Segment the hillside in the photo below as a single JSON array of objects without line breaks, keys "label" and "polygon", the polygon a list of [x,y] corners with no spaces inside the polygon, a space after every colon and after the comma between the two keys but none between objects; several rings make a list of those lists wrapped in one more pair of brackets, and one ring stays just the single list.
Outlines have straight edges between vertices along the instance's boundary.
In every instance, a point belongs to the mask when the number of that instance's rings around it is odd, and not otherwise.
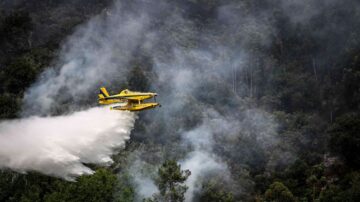
[{"label": "hillside", "polygon": [[[100,87],[106,86],[112,94],[124,89],[157,92],[161,108],[140,112],[125,147],[112,156],[114,162],[108,166],[81,161],[84,165],[96,171],[94,175],[84,175],[76,178],[76,182],[67,181],[56,175],[48,176],[38,170],[29,168],[27,173],[18,172],[4,165],[0,174],[0,201],[238,201],[360,201],[360,195],[360,66],[360,5],[356,0],[316,2],[312,1],[208,0],[166,0],[68,1],[45,0],[37,1],[0,1],[0,123],[8,123],[34,116],[45,117],[67,115],[97,106],[97,92]],[[82,123],[91,130],[94,125]]]}]

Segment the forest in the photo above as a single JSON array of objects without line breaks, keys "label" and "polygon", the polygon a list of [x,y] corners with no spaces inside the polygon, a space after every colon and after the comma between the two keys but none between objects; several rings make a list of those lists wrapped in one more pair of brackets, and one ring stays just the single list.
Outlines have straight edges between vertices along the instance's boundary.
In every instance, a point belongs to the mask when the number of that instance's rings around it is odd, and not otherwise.
[{"label": "forest", "polygon": [[[32,116],[57,116],[97,106],[96,97],[99,87],[106,86],[112,94],[127,88],[132,90],[157,92],[162,107],[138,113],[134,126],[124,148],[112,155],[113,163],[107,166],[83,162],[96,173],[89,175],[82,175],[71,181],[30,169],[26,172],[19,172],[0,163],[0,201],[28,202],[39,201],[116,201],[120,202],[141,201],[170,201],[234,202],[239,201],[342,201],[360,201],[360,3],[355,0],[336,1],[236,0],[104,0],[75,0],[71,1],[49,0],[1,0],[0,8],[0,122]],[[51,105],[46,107],[35,92],[43,87],[47,89],[38,95],[52,97]],[[4,160],[0,151],[0,162]]]}]

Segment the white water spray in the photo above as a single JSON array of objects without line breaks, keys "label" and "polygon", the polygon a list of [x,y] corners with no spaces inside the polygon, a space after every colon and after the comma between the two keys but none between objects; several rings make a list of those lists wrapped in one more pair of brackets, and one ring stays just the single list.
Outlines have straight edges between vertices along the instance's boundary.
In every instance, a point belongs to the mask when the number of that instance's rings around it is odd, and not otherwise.
[{"label": "white water spray", "polygon": [[78,112],[67,115],[52,117],[39,117],[35,116],[23,119],[0,122],[0,168],[7,168],[21,172],[32,171],[37,171],[45,174],[65,178],[63,179],[72,180],[77,176],[85,174],[91,174],[94,172],[82,163],[91,163],[105,165],[112,163],[111,155],[118,149],[124,146],[126,140],[129,139],[130,132],[133,127],[136,116],[132,112],[113,111],[106,107],[98,107]]}]

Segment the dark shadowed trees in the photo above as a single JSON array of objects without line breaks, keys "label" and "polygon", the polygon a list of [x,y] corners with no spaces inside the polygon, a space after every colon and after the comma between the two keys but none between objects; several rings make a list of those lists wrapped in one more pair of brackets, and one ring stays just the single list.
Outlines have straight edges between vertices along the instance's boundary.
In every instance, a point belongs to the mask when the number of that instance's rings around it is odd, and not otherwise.
[{"label": "dark shadowed trees", "polygon": [[283,183],[279,182],[274,182],[274,183],[270,185],[268,190],[265,193],[265,199],[266,201],[279,202],[294,202],[296,201],[295,198],[291,192]]},{"label": "dark shadowed trees", "polygon": [[143,201],[150,202],[181,202],[185,200],[185,196],[184,195],[188,188],[187,186],[183,184],[190,175],[192,173],[188,170],[181,170],[181,166],[177,162],[173,160],[166,160],[158,170],[158,178],[156,179],[156,183],[160,193],[154,194],[153,198],[146,199]]},{"label": "dark shadowed trees", "polygon": [[360,155],[356,155],[360,153],[360,115],[353,113],[348,113],[336,119],[335,123],[331,126],[329,130],[330,136],[329,146],[331,151],[335,154],[339,155],[351,166],[355,168],[360,168]]}]

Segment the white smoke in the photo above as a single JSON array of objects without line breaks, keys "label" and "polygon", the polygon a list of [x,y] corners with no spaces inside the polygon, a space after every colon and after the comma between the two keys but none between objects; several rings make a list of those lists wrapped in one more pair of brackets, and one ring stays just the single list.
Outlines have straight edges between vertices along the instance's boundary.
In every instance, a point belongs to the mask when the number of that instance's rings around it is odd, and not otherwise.
[{"label": "white smoke", "polygon": [[137,14],[129,11],[125,12],[122,3],[118,2],[112,8],[101,14],[92,18],[90,21],[78,27],[74,33],[68,37],[62,47],[55,64],[44,71],[36,83],[29,89],[25,93],[22,115],[28,116],[34,114],[48,115],[61,104],[71,102],[76,105],[80,105],[92,98],[95,98],[97,90],[102,86],[108,86],[125,82],[129,64],[132,55],[135,51],[147,26],[147,17],[143,14]]},{"label": "white smoke", "polygon": [[189,154],[190,158],[182,162],[180,162],[182,167],[180,168],[191,170],[191,174],[188,179],[187,178],[186,184],[188,187],[187,193],[186,191],[185,196],[186,201],[193,201],[194,195],[195,193],[200,191],[201,187],[199,182],[199,178],[202,177],[207,176],[205,175],[209,173],[207,172],[225,173],[225,175],[229,175],[227,166],[222,162],[218,161],[210,154],[206,152],[196,151]]},{"label": "white smoke", "polygon": [[1,122],[0,125],[0,168],[8,168],[19,172],[36,171],[49,175],[60,177],[68,180],[72,180],[77,176],[85,174],[91,174],[94,172],[82,163],[98,164],[107,165],[112,163],[111,155],[118,149],[124,146],[125,141],[129,138],[130,132],[133,127],[136,116],[130,112],[111,111],[108,107],[105,108],[97,107],[83,111],[61,116],[51,117],[40,117],[34,116],[27,118]]},{"label": "white smoke", "polygon": [[153,179],[153,176],[156,175],[156,169],[148,164],[144,162],[139,159],[138,153],[133,154],[136,160],[133,160],[132,164],[128,170],[128,171],[133,178],[133,182],[136,188],[135,202],[136,201],[142,201],[142,199],[150,197],[157,192],[158,192],[158,189]]},{"label": "white smoke", "polygon": [[[277,130],[277,125],[271,114],[255,109],[244,110],[242,119],[238,118],[224,117],[216,111],[211,109],[209,109],[203,113],[203,123],[197,127],[191,130],[186,132],[182,135],[183,141],[191,145],[194,149],[194,151],[189,153],[185,159],[180,162],[182,169],[189,169],[191,174],[185,183],[188,187],[185,197],[186,201],[193,201],[197,193],[201,192],[203,182],[207,175],[213,173],[221,174],[223,178],[222,180],[229,182],[231,178],[231,174],[230,169],[224,159],[217,155],[214,151],[216,144],[222,144],[226,143],[229,147],[225,148],[233,151],[231,152],[236,152],[231,143],[232,142],[236,141],[236,138],[241,138],[245,139],[250,137],[259,144],[260,148],[267,150],[273,150],[273,153],[279,153],[276,147],[279,143],[276,130]],[[237,177],[241,176],[244,180],[240,186],[232,182],[238,193],[249,188],[252,185],[247,185],[246,177],[247,173],[236,173]],[[284,158],[280,153],[277,157],[280,159]],[[226,142],[217,142],[219,138]],[[239,164],[244,164],[240,160]]]}]

